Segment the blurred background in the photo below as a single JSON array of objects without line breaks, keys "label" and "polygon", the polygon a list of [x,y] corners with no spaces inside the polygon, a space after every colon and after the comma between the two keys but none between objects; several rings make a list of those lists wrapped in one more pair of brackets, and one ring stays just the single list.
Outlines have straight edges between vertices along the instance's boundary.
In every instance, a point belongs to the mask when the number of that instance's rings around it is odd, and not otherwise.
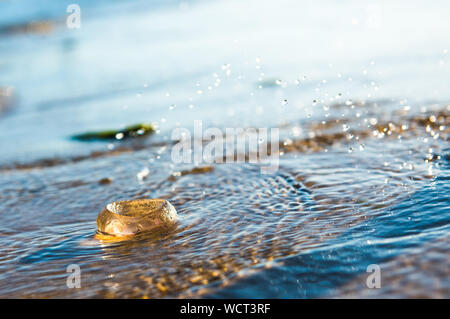
[{"label": "blurred background", "polygon": [[0,114],[0,163],[88,152],[106,147],[103,143],[81,144],[66,138],[76,133],[124,126],[140,122],[150,122],[158,125],[162,136],[176,126],[191,127],[194,119],[202,119],[212,126],[276,126],[293,117],[314,116],[314,104],[351,99],[406,99],[406,104],[448,99],[450,83],[449,51],[450,9],[445,1],[326,1],[138,1],[78,1],[81,11],[81,29],[69,29],[66,25],[68,1],[4,1],[0,3],[0,85],[4,96],[1,103],[10,105]]}]

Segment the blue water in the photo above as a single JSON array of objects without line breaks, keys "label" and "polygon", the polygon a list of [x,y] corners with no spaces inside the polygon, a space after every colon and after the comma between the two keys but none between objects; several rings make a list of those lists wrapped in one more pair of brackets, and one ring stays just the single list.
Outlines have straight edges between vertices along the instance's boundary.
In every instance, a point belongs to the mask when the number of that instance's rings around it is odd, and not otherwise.
[{"label": "blue water", "polygon": [[[449,297],[449,154],[450,72],[449,5],[444,1],[424,2],[356,1],[77,1],[81,9],[81,29],[68,29],[65,24],[67,1],[1,1],[0,6],[0,239],[0,297],[51,297],[272,297],[279,298],[352,297]],[[193,168],[193,164],[175,164],[171,158],[171,131],[177,127],[193,128],[194,120],[202,120],[204,127],[258,127],[279,128],[283,145],[278,172],[262,176],[258,165],[246,163],[213,164],[213,170],[202,174],[180,174]],[[112,201],[144,197],[167,198],[176,208],[181,219],[177,229],[160,237],[145,236],[122,242],[110,243],[94,239],[96,216],[103,206]],[[89,131],[123,127],[140,122],[152,123],[157,129],[155,135],[139,141],[82,142],[71,139],[72,135]],[[66,266],[79,263],[82,271],[82,289],[66,288]],[[381,289],[367,288],[367,265],[378,264],[381,270]],[[150,171],[145,180],[137,177],[144,170]],[[98,182],[109,177],[107,186]]]}]

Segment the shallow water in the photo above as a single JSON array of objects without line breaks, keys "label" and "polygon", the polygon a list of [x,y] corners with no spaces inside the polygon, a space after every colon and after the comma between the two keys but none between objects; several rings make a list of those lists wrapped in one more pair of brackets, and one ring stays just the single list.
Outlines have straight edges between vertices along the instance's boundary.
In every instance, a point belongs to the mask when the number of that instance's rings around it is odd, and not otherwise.
[{"label": "shallow water", "polygon": [[[0,297],[337,297],[450,297],[449,206],[449,155],[450,73],[448,53],[448,6],[416,1],[414,8],[394,14],[397,5],[379,1],[379,7],[368,9],[355,0],[339,5],[327,2],[325,7],[313,2],[287,3],[295,9],[288,13],[270,1],[257,2],[258,14],[253,14],[256,2],[189,2],[182,5],[129,1],[121,5],[80,3],[85,16],[81,30],[68,30],[57,24],[49,34],[0,34],[0,87],[14,87],[15,104],[0,116],[0,213]],[[195,119],[202,119],[205,127],[280,127],[280,167],[274,174],[262,175],[258,163],[213,164],[202,172],[187,164],[180,165],[172,163],[170,133],[175,126],[191,127]],[[166,198],[176,207],[180,220],[176,228],[157,234],[143,234],[121,242],[105,242],[94,238],[97,214],[109,202],[139,198]],[[159,129],[156,135],[137,141],[79,143],[68,138],[73,134],[133,124],[144,119],[154,123]],[[23,11],[19,0],[8,11],[0,10],[2,26],[37,20],[59,21],[65,14],[65,4],[48,5],[44,11]],[[380,290],[366,288],[366,267],[371,264],[381,265],[382,283]],[[66,266],[75,263],[81,266],[81,289],[68,289]],[[373,11],[382,13],[380,25],[366,24]]]}]

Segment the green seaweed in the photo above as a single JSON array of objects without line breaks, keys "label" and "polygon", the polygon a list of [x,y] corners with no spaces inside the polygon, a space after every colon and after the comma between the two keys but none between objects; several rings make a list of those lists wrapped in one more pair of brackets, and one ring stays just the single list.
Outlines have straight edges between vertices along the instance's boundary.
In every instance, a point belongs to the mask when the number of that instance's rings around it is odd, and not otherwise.
[{"label": "green seaweed", "polygon": [[136,124],[124,128],[119,130],[107,130],[95,132],[90,132],[79,134],[72,136],[73,139],[81,141],[102,140],[122,140],[124,139],[142,137],[154,133],[155,130],[153,126],[148,124]]}]

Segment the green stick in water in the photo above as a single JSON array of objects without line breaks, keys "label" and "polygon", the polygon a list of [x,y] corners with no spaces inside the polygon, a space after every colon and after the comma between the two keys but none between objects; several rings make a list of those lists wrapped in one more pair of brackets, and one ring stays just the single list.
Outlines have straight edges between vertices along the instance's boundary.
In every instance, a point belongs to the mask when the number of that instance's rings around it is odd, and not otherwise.
[{"label": "green stick in water", "polygon": [[137,124],[130,126],[126,127],[120,130],[108,130],[95,132],[91,132],[75,135],[71,138],[82,141],[99,140],[110,140],[114,139],[119,140],[130,138],[140,137],[152,134],[155,130],[153,126],[148,124]]}]

